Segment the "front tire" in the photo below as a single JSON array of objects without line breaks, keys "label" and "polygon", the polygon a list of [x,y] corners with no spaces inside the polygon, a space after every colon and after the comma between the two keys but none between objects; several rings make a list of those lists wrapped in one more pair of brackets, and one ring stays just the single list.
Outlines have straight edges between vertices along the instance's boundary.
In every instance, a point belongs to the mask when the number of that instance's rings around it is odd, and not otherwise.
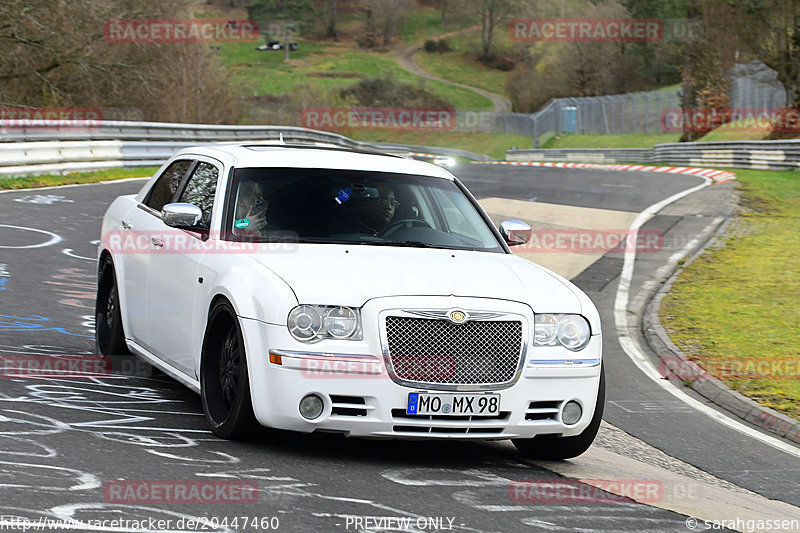
[{"label": "front tire", "polygon": [[247,437],[258,425],[253,412],[244,341],[236,314],[227,302],[221,301],[214,306],[210,314],[203,346],[200,374],[201,394],[204,413],[213,433],[221,438],[237,440]]},{"label": "front tire", "polygon": [[114,265],[112,259],[107,255],[101,264],[96,301],[95,318],[95,336],[98,353],[105,356],[130,355],[126,344],[121,315],[119,294],[116,281]]},{"label": "front tire", "polygon": [[547,435],[539,436],[529,439],[513,439],[512,443],[524,457],[531,459],[552,460],[562,460],[576,457],[584,453],[591,446],[598,432],[602,418],[605,400],[605,381],[604,368],[601,367],[600,381],[595,409],[593,417],[586,429],[578,435],[570,437],[562,437],[554,435]]}]

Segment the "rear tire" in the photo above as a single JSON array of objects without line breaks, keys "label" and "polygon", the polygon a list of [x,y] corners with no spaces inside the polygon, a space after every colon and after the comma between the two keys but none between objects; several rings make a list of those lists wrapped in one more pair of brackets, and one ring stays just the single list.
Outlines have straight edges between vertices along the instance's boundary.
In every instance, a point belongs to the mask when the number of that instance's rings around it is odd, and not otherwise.
[{"label": "rear tire", "polygon": [[130,355],[125,340],[125,335],[121,316],[119,294],[116,281],[114,263],[108,255],[101,263],[96,301],[95,320],[95,335],[97,352],[105,356]]},{"label": "rear tire", "polygon": [[200,374],[201,394],[204,413],[213,433],[222,438],[235,440],[247,437],[259,426],[253,412],[244,341],[236,315],[229,303],[225,301],[221,301],[214,305],[210,314],[203,346]]},{"label": "rear tire", "polygon": [[584,453],[591,446],[598,432],[602,418],[605,400],[605,383],[604,368],[601,366],[599,389],[593,417],[586,429],[578,435],[570,437],[564,437],[553,435],[538,436],[530,439],[513,439],[512,442],[524,458],[550,460],[562,460],[576,457]]}]

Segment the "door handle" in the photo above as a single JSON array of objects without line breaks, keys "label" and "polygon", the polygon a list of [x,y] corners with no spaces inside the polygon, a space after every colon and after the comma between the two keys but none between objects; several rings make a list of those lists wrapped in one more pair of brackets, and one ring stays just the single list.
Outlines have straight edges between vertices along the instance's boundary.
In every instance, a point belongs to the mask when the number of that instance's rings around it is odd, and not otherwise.
[{"label": "door handle", "polygon": [[152,244],[158,248],[160,248],[164,246],[164,240],[161,238],[156,236],[152,236],[151,239]]},{"label": "door handle", "polygon": [[132,229],[132,225],[130,221],[124,220],[121,223],[123,229],[128,230]]}]

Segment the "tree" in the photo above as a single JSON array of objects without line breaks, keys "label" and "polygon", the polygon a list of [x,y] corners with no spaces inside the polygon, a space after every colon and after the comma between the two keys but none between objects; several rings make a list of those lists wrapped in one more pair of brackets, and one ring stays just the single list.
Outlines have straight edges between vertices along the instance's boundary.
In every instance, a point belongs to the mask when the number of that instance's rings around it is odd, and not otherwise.
[{"label": "tree", "polygon": [[[728,82],[724,74],[735,64],[758,60],[777,72],[778,79],[784,86],[787,108],[800,107],[800,3],[795,0],[738,0],[734,3],[726,0],[690,0],[689,11],[704,20],[705,34],[701,43],[690,43],[686,46],[683,71],[684,95],[684,107],[709,106],[709,102],[724,103]],[[681,140],[695,140],[695,132],[687,131]]]},{"label": "tree", "polygon": [[338,4],[338,0],[326,0],[326,10],[328,15],[328,19],[326,32],[326,36],[330,38],[338,39],[338,33],[336,29],[337,11]]},{"label": "tree", "polygon": [[99,108],[113,108],[132,111],[147,120],[185,122],[236,123],[241,115],[238,96],[230,85],[229,78],[208,45],[203,43],[112,43],[102,37],[104,22],[114,19],[152,18],[171,19],[189,16],[191,4],[185,0],[177,0],[167,5],[162,0],[119,0],[109,3],[92,0],[74,0],[59,3],[59,9],[54,9],[52,0],[4,0],[0,6],[0,105],[7,106]]},{"label": "tree", "polygon": [[[607,95],[623,93],[653,88],[653,77],[643,68],[644,59],[635,52],[634,43],[622,42],[534,42],[529,47],[528,57],[507,77],[506,90],[518,112],[534,112],[552,98]],[[561,18],[620,19],[629,17],[625,8],[616,1],[610,0],[596,3],[580,0],[572,0],[554,4],[527,6],[524,15],[536,18]]]},{"label": "tree", "polygon": [[376,32],[380,34],[384,46],[388,45],[395,34],[397,30],[413,7],[411,0],[362,0],[366,15],[366,32]]},{"label": "tree", "polygon": [[751,7],[752,16],[750,22],[755,18],[755,25],[753,33],[758,37],[755,41],[754,46],[756,54],[765,64],[777,71],[779,80],[784,86],[786,93],[786,107],[795,108],[800,107],[800,4],[795,0],[765,0],[761,2],[755,2]]},{"label": "tree", "polygon": [[481,59],[488,60],[493,57],[492,50],[495,29],[517,6],[516,0],[472,0],[473,8],[479,17],[481,25]]}]

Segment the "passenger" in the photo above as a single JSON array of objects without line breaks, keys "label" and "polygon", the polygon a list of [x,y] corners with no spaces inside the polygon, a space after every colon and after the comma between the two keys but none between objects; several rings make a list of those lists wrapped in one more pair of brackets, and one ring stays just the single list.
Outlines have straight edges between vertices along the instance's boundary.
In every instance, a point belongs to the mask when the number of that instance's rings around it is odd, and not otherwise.
[{"label": "passenger", "polygon": [[245,181],[240,184],[238,192],[234,222],[234,233],[241,234],[254,234],[260,237],[263,236],[268,226],[267,215],[268,202],[264,199],[263,192],[260,183],[253,181]]}]

